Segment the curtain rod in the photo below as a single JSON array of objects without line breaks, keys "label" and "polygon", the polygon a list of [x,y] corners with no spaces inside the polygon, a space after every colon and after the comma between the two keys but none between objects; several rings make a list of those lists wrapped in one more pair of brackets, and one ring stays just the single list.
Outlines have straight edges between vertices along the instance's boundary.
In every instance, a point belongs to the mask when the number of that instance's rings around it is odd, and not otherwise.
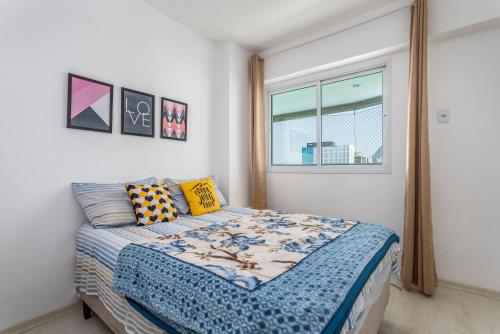
[{"label": "curtain rod", "polygon": [[[323,34],[317,32],[320,36],[309,39],[306,37],[301,37],[306,40],[302,42],[297,42],[291,41],[287,43],[282,44],[259,53],[262,58],[266,58],[275,55],[288,51],[292,49],[307,45],[315,42],[329,37],[348,30],[361,26],[379,19],[385,17],[404,11],[412,7],[415,1],[407,1],[404,5],[400,5],[396,8],[388,11],[382,14],[379,14],[360,21],[361,22],[354,22],[350,23],[348,22],[356,20],[356,17],[352,18],[352,19],[342,23],[342,22],[338,24],[339,28],[333,30],[334,31]],[[370,16],[370,13],[366,13],[365,16]],[[300,40],[301,38],[299,38],[294,41]],[[285,46],[288,44],[290,46]]]}]

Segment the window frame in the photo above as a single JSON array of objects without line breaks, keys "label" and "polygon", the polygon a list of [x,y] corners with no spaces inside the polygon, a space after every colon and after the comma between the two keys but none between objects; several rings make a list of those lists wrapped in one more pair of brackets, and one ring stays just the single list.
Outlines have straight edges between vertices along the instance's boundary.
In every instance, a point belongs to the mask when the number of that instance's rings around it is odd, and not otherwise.
[{"label": "window frame", "polygon": [[[352,66],[339,68],[314,74],[267,85],[265,87],[266,92],[265,113],[266,127],[267,173],[310,173],[343,174],[387,174],[392,173],[391,120],[391,67],[390,60],[385,60],[369,63],[357,64]],[[378,72],[383,72],[383,94],[382,99],[383,107],[383,119],[382,144],[384,149],[383,162],[381,165],[322,165],[321,145],[317,146],[316,165],[272,165],[272,95],[308,87],[316,86],[316,144],[321,143],[322,138],[321,95],[321,85],[349,79]]]}]

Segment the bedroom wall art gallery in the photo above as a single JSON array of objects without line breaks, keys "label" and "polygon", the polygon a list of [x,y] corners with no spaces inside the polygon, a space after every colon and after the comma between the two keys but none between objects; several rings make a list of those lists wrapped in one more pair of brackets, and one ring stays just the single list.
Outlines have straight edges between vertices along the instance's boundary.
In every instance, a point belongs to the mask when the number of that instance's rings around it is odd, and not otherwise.
[{"label": "bedroom wall art gallery", "polygon": [[[74,74],[68,73],[68,82],[67,128],[107,132],[112,133],[113,107],[113,85]],[[131,135],[150,137],[155,137],[155,95],[121,87],[121,133]],[[161,97],[161,117],[160,128],[161,138],[187,141],[187,122],[188,104],[183,102]]]}]

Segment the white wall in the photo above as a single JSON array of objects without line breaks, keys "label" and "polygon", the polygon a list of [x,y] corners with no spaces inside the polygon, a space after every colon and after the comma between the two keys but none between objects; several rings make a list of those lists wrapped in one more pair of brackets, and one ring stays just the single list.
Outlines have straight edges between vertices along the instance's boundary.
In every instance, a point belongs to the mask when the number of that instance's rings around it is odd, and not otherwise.
[{"label": "white wall", "polygon": [[[499,174],[500,158],[500,133],[499,129],[500,119],[499,91],[500,83],[500,27],[432,44],[429,51],[429,90],[430,132],[432,175],[432,198],[436,253],[438,276],[444,279],[500,291],[500,245],[498,241],[500,230],[497,208],[500,202],[500,178]],[[450,108],[451,122],[447,124],[438,124],[436,120],[436,110]]]},{"label": "white wall", "polygon": [[[265,79],[268,80],[277,78],[323,65],[328,64],[377,51],[386,49],[401,45],[408,42],[409,29],[408,20],[409,11],[402,11],[390,15],[381,19],[370,22],[366,24],[355,27],[316,41],[279,53],[265,58]],[[393,27],[399,27],[395,30]]]},{"label": "white wall", "polygon": [[[189,177],[211,173],[212,146],[213,74],[214,44],[139,1],[131,0],[92,0],[80,1],[58,0],[0,0],[0,122],[0,181],[4,190],[1,202],[0,249],[0,330],[71,303],[75,300],[72,275],[74,264],[74,236],[84,217],[70,190],[70,181],[117,181],[153,176]],[[158,107],[160,95],[189,103],[188,141],[182,142],[159,139],[158,131],[155,139],[120,135],[120,96],[118,89],[122,86],[155,94]],[[72,72],[114,84],[113,134],[101,133],[66,128],[66,72]],[[157,107],[156,119],[159,124],[159,111]]]},{"label": "white wall", "polygon": [[449,32],[455,30],[461,30],[471,26],[480,25],[493,20],[498,21],[500,14],[500,1],[496,0],[429,0],[429,30],[431,35],[447,34]]},{"label": "white wall", "polygon": [[230,53],[229,51],[230,45],[227,41],[216,45],[214,64],[214,82],[215,92],[213,104],[212,125],[212,137],[213,155],[212,163],[214,172],[217,176],[218,185],[230,202],[229,186],[230,188],[230,178],[229,174],[230,162],[229,139],[230,135],[229,128],[230,120],[229,118],[231,105],[230,98]]},{"label": "white wall", "polygon": [[[496,130],[499,118],[497,97],[500,77],[499,52],[500,28],[488,29],[466,35],[461,33],[486,28],[481,22],[497,22],[500,12],[499,2],[462,0],[454,3],[457,17],[445,10],[451,3],[447,0],[432,0],[430,4],[430,33],[434,40],[429,47],[429,94],[433,211],[437,268],[439,278],[500,291],[500,268],[498,260],[500,246],[497,241],[500,230],[495,211],[495,204],[500,202],[498,167],[500,158],[497,152],[500,132]],[[384,59],[391,59],[392,69],[391,116],[392,134],[392,174],[304,174],[268,173],[268,194],[270,208],[292,211],[302,211],[331,216],[357,219],[386,224],[402,235],[404,227],[404,200],[408,63],[408,50],[404,48],[409,38],[409,11],[406,10],[294,49],[267,57],[265,70],[267,82],[271,82],[311,68],[333,67],[367,55],[385,53]],[[436,124],[436,110],[451,107],[451,124]]]},{"label": "white wall", "polygon": [[213,145],[215,150],[214,169],[220,180],[221,188],[227,196],[230,206],[248,206],[250,202],[250,122],[249,99],[249,62],[250,52],[233,42],[227,41],[217,44],[217,56],[215,62],[217,97],[215,101],[214,124],[214,140]]},{"label": "white wall", "polygon": [[229,129],[230,135],[229,142],[230,146],[229,149],[231,158],[230,165],[230,187],[229,192],[230,200],[230,204],[234,206],[249,206],[251,201],[250,186],[251,149],[250,142],[250,126],[251,122],[250,105],[250,72],[249,65],[250,53],[239,45],[232,43],[230,50],[230,104],[230,124]]},{"label": "white wall", "polygon": [[[409,7],[378,19],[370,19],[368,23],[362,24],[355,20],[350,23],[354,25],[350,29],[344,21],[335,26],[339,32],[318,39],[322,32],[303,37],[295,41],[291,41],[284,45],[294,45],[296,41],[298,46],[274,54],[281,46],[262,51],[264,55],[271,54],[266,59],[266,67],[265,76],[267,80],[276,80],[282,77],[302,73],[300,71],[319,70],[326,65],[336,62],[371,57],[396,50],[408,45],[409,35]],[[444,38],[470,31],[478,30],[496,25],[500,22],[500,1],[496,0],[429,0],[429,36],[433,39]],[[367,13],[368,17],[381,14],[375,9],[374,14]],[[333,30],[328,28],[323,32],[330,32]]]}]

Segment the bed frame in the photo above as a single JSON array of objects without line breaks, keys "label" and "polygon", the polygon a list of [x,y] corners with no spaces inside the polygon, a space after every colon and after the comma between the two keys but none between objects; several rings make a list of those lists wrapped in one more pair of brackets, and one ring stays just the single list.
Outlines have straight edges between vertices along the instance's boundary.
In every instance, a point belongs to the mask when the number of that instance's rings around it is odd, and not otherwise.
[{"label": "bed frame", "polygon": [[[127,334],[126,330],[123,324],[116,319],[107,309],[101,300],[96,296],[86,294],[77,290],[78,293],[83,303],[83,315],[85,319],[89,319],[94,314],[98,316],[115,334]],[[384,284],[381,293],[376,302],[372,306],[359,327],[352,332],[352,334],[377,334],[379,328],[381,324],[382,320],[389,297],[390,285],[390,278]]]},{"label": "bed frame", "polygon": [[87,320],[94,314],[98,316],[115,334],[125,334],[127,333],[123,324],[114,317],[108,310],[105,306],[103,302],[95,295],[88,295],[83,292],[80,292],[77,288],[77,291],[82,301],[83,307],[83,317]]}]

